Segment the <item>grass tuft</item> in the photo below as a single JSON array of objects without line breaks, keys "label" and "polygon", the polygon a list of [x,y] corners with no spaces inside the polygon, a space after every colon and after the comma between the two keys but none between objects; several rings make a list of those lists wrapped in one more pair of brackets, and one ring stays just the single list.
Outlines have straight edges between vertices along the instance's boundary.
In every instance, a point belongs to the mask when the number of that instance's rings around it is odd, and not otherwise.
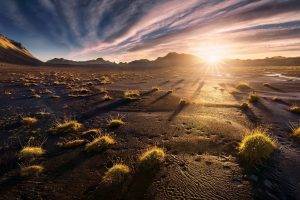
[{"label": "grass tuft", "polygon": [[293,129],[292,137],[297,138],[295,139],[300,139],[300,127]]},{"label": "grass tuft", "polygon": [[150,170],[159,167],[160,163],[165,159],[165,154],[164,150],[158,147],[152,147],[140,155],[139,160],[140,165],[141,169]]},{"label": "grass tuft", "polygon": [[289,109],[289,111],[296,114],[300,114],[300,107],[298,106],[291,106]]},{"label": "grass tuft", "polygon": [[121,117],[117,117],[115,118],[111,118],[108,122],[109,129],[110,128],[116,128],[120,127],[120,126],[125,124],[125,123],[122,119]]},{"label": "grass tuft", "polygon": [[244,83],[240,83],[235,87],[239,90],[247,90],[251,89],[249,85],[250,84]]},{"label": "grass tuft", "polygon": [[71,133],[80,131],[83,127],[83,125],[75,120],[69,120],[62,123],[59,123],[53,128],[51,130],[55,135],[58,134]]},{"label": "grass tuft", "polygon": [[22,119],[22,123],[28,126],[31,126],[37,123],[38,119],[37,121],[37,118],[31,117],[23,117]]},{"label": "grass tuft", "polygon": [[19,153],[20,157],[33,157],[42,156],[45,152],[45,150],[40,147],[26,146],[28,147],[24,147]]},{"label": "grass tuft", "polygon": [[20,175],[24,177],[27,176],[37,175],[43,172],[44,171],[44,167],[40,165],[33,165],[26,167],[22,167],[20,173]]},{"label": "grass tuft", "polygon": [[104,135],[96,138],[91,142],[87,144],[86,143],[85,150],[87,152],[98,152],[104,150],[108,148],[116,143],[115,139],[112,136],[108,135]]},{"label": "grass tuft", "polygon": [[240,107],[242,110],[248,110],[249,109],[249,105],[245,102],[241,104]]},{"label": "grass tuft", "polygon": [[271,137],[267,135],[266,131],[259,129],[255,129],[255,130],[250,133],[250,134],[245,136],[241,142],[239,146],[239,154],[242,160],[246,163],[251,166],[253,165],[260,164],[265,160],[269,158],[272,152],[277,148],[277,144],[276,143]]},{"label": "grass tuft", "polygon": [[254,103],[259,101],[259,96],[257,94],[253,93],[251,94],[250,94],[248,99],[250,103]]},{"label": "grass tuft", "polygon": [[103,179],[102,177],[103,182],[108,183],[119,183],[123,181],[129,174],[131,170],[130,169],[127,165],[119,163],[120,164],[115,164],[104,174]]},{"label": "grass tuft", "polygon": [[125,91],[123,96],[124,98],[125,99],[130,100],[134,100],[139,98],[140,96],[140,92],[137,90],[128,90],[126,91]]},{"label": "grass tuft", "polygon": [[86,143],[86,141],[82,139],[76,139],[74,140],[68,141],[60,145],[62,148],[71,149],[71,148],[75,148],[81,146]]}]

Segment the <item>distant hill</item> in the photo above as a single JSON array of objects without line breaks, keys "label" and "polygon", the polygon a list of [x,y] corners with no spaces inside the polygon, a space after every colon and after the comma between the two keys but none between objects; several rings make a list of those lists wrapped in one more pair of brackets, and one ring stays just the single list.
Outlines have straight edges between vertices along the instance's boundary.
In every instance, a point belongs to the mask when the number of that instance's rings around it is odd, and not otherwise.
[{"label": "distant hill", "polygon": [[300,57],[286,57],[278,56],[276,57],[269,57],[262,59],[246,59],[248,60],[233,59],[227,60],[226,63],[231,65],[238,66],[300,66]]},{"label": "distant hill", "polygon": [[47,65],[64,66],[99,66],[113,66],[117,65],[116,63],[104,60],[103,58],[98,58],[93,60],[81,61],[77,61],[69,60],[62,58],[56,58],[49,60],[43,64]]},{"label": "distant hill", "polygon": [[[42,62],[34,57],[22,44],[6,37],[0,34],[0,62],[17,64],[32,65],[60,66],[82,66],[105,67],[163,67],[182,66],[184,67],[196,65],[200,65],[203,63],[199,57],[189,54],[171,52],[164,56],[153,60],[144,59],[136,60],[129,62],[122,62],[118,64],[117,63],[105,60],[102,58],[98,58],[93,60],[81,61],[68,60],[63,58],[56,58],[49,60],[46,62]],[[300,57],[284,57],[278,56],[276,57],[269,57],[262,59],[250,59],[246,60],[234,59],[229,59],[225,61],[226,64],[234,66],[300,66]]]},{"label": "distant hill", "polygon": [[200,59],[197,57],[193,55],[187,54],[181,54],[173,52],[172,52],[167,54],[167,55],[163,57],[159,57],[155,60],[151,61],[147,59],[145,59],[135,60],[127,63],[125,62],[119,63],[119,64],[105,60],[102,58],[98,58],[94,60],[81,61],[77,61],[69,60],[61,58],[55,58],[44,63],[47,65],[64,66],[97,66],[112,66],[133,67],[161,67],[172,66],[187,65],[191,65],[200,63]]},{"label": "distant hill", "polygon": [[0,34],[0,62],[10,63],[17,64],[35,65],[42,64],[40,63],[42,62],[37,59],[20,43],[10,39]]}]

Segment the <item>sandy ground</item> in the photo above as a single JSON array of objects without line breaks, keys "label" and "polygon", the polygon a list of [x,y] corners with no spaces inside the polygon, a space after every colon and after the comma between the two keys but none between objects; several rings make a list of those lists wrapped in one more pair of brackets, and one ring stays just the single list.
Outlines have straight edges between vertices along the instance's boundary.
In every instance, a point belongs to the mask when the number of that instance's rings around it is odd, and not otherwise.
[{"label": "sandy ground", "polygon": [[[9,65],[1,67],[0,88],[0,199],[297,199],[300,195],[300,153],[299,143],[290,138],[291,125],[299,126],[299,116],[288,111],[289,105],[300,105],[300,67],[251,67],[247,68],[227,67],[204,67],[152,69],[123,69],[119,70],[75,68],[35,68]],[[64,119],[75,119],[84,124],[86,130],[90,128],[100,128],[103,133],[109,133],[115,136],[117,143],[114,147],[98,154],[88,155],[83,152],[84,146],[71,149],[62,149],[57,143],[80,138],[90,142],[92,137],[79,134],[53,136],[49,134],[49,129]],[[279,148],[265,165],[257,169],[246,170],[239,162],[237,154],[238,143],[249,130],[260,126],[268,129],[269,133],[279,142]],[[147,174],[137,171],[137,159],[140,153],[152,146],[158,146],[165,149],[167,156],[159,171]],[[106,170],[117,162],[123,162],[135,170],[121,186],[108,186],[101,183],[102,177]],[[27,144],[42,145],[46,152],[43,157],[26,162],[18,157],[18,151]],[[46,171],[38,176],[24,178],[19,175],[20,165],[42,164]],[[255,91],[260,97],[260,102],[250,105],[250,109],[244,112],[240,107],[240,103],[247,102],[248,94]],[[126,123],[122,126],[112,130],[107,126],[107,119],[120,115]],[[139,90],[142,96],[134,101],[123,101],[123,92],[127,90]],[[24,126],[19,120],[25,116],[36,116],[39,122],[33,126]],[[247,91],[238,91],[235,86],[241,82],[249,83],[251,89]],[[101,91],[104,87],[113,100],[104,101]],[[182,99],[186,100],[187,104],[179,104]],[[272,97],[278,97],[281,101],[274,101]],[[106,84],[100,81],[104,79],[108,80]],[[40,115],[41,110],[46,114]]]}]

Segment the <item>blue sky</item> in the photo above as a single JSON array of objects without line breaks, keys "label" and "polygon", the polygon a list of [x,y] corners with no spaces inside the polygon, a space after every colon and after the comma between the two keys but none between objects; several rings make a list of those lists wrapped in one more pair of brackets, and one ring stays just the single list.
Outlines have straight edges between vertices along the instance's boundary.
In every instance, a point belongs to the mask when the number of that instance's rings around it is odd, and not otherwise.
[{"label": "blue sky", "polygon": [[300,0],[230,0],[226,1],[216,0],[88,0],[0,0],[0,33],[20,42],[38,58],[44,60],[50,59],[54,57],[64,57],[69,59],[82,60],[100,57],[116,61],[127,61],[142,58],[152,59],[172,51],[196,54],[203,57],[213,53],[218,54],[223,57],[240,58],[254,58],[279,55],[288,56],[295,56],[300,55]]}]

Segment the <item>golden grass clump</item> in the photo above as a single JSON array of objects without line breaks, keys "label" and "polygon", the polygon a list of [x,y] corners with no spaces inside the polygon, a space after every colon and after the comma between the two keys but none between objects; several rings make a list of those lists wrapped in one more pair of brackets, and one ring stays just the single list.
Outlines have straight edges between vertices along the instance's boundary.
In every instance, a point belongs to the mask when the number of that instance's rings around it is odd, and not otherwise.
[{"label": "golden grass clump", "polygon": [[120,127],[120,126],[125,124],[125,122],[121,119],[123,118],[118,117],[116,118],[111,118],[108,122],[108,126],[111,128],[116,128]]},{"label": "golden grass clump", "polygon": [[250,94],[248,99],[250,103],[254,103],[259,101],[259,96],[257,94],[253,93],[251,94]]},{"label": "golden grass clump", "polygon": [[300,107],[298,106],[291,106],[289,109],[289,111],[296,114],[300,114]]},{"label": "golden grass clump", "polygon": [[114,164],[104,175],[102,179],[104,183],[119,183],[123,181],[129,174],[131,170],[130,169],[127,165],[119,163],[118,164]]},{"label": "golden grass clump", "polygon": [[86,143],[86,141],[82,139],[77,139],[69,141],[68,141],[60,145],[62,148],[70,149],[71,148],[75,148],[79,146],[81,146]]},{"label": "golden grass clump", "polygon": [[36,119],[38,118],[30,117],[23,117],[22,119],[22,123],[28,126],[30,126],[36,124],[38,120]]},{"label": "golden grass clump", "polygon": [[126,92],[125,90],[123,97],[124,95],[124,99],[132,100],[137,99],[140,97],[140,92],[137,90],[127,90]]},{"label": "golden grass clump", "polygon": [[164,150],[158,147],[152,147],[140,155],[139,159],[140,167],[143,169],[147,169],[145,170],[152,169],[158,167],[161,162],[165,159],[165,154]]},{"label": "golden grass clump", "polygon": [[44,167],[40,165],[33,165],[26,167],[22,167],[20,173],[20,175],[24,177],[24,176],[28,176],[37,175],[43,172],[44,171]]},{"label": "golden grass clump", "polygon": [[249,109],[249,105],[245,102],[241,104],[240,107],[241,109],[245,110]]},{"label": "golden grass clump", "polygon": [[248,164],[251,165],[261,164],[264,160],[268,159],[273,151],[277,148],[277,144],[276,143],[271,137],[267,135],[266,131],[260,129],[256,129],[249,134],[244,137],[239,146],[239,156],[240,154],[242,160]]},{"label": "golden grass clump", "polygon": [[300,139],[300,127],[299,127],[297,128],[296,128],[293,130],[292,137],[299,139]]},{"label": "golden grass clump", "polygon": [[250,86],[246,83],[240,83],[235,87],[239,90],[249,90],[250,88]]},{"label": "golden grass clump", "polygon": [[86,144],[85,149],[86,152],[95,152],[104,150],[108,148],[116,143],[115,139],[112,136],[108,135],[104,135],[96,138],[91,142]]},{"label": "golden grass clump", "polygon": [[100,129],[94,128],[95,129],[90,129],[86,131],[84,131],[81,135],[85,136],[86,135],[96,135],[100,133],[102,131]]},{"label": "golden grass clump", "polygon": [[66,121],[62,123],[58,123],[55,127],[51,129],[53,133],[54,134],[58,134],[69,133],[76,132],[80,131],[83,127],[83,125],[75,120],[69,120],[67,121]]},{"label": "golden grass clump", "polygon": [[103,101],[108,101],[113,99],[110,95],[106,94],[104,94],[104,96],[102,98]]},{"label": "golden grass clump", "polygon": [[45,152],[45,150],[40,147],[28,146],[26,147],[24,147],[19,153],[20,157],[27,157],[42,156]]}]

